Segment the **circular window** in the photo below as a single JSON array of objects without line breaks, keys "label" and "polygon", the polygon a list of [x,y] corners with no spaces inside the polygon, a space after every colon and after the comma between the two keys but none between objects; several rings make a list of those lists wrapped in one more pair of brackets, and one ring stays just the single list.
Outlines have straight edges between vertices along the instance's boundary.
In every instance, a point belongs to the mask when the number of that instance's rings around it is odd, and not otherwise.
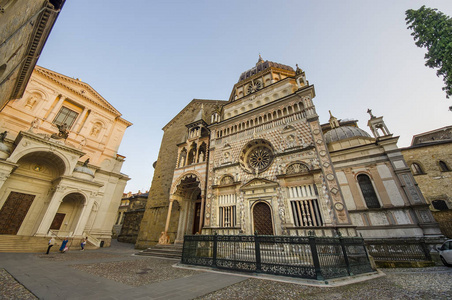
[{"label": "circular window", "polygon": [[273,149],[271,145],[268,141],[262,140],[255,140],[248,143],[243,149],[240,156],[240,165],[246,172],[251,173],[259,173],[267,170],[270,166],[273,160]]},{"label": "circular window", "polygon": [[253,170],[257,168],[257,169],[261,170],[267,168],[271,162],[272,156],[271,150],[268,148],[264,146],[260,146],[253,149],[250,154],[249,154],[247,163]]}]

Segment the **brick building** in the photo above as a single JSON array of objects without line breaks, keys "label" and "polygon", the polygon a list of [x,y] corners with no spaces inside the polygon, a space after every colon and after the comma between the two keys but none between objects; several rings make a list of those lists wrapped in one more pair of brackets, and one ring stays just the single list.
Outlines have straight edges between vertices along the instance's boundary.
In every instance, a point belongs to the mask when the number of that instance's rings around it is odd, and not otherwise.
[{"label": "brick building", "polygon": [[117,238],[119,242],[135,243],[138,235],[141,222],[144,214],[145,208],[149,194],[148,192],[144,193],[138,192],[134,194],[130,192],[121,200],[121,204],[119,208],[118,213],[117,221],[114,227],[113,233]]},{"label": "brick building", "polygon": [[413,174],[433,214],[440,227],[443,234],[452,239],[452,125],[427,132],[415,135],[412,140],[410,147],[401,149],[405,159],[410,167]]}]

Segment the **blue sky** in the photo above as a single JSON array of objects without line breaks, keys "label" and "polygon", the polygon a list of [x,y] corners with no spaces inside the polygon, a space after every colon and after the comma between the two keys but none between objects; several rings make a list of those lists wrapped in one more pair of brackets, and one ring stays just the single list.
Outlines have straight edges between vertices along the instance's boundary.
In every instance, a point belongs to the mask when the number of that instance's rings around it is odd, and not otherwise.
[{"label": "blue sky", "polygon": [[[424,66],[425,50],[417,47],[405,23],[405,10],[417,9],[424,4],[420,1],[247,1],[169,1],[67,0],[38,62],[41,66],[88,83],[134,124],[127,130],[118,153],[127,156],[122,171],[132,177],[125,191],[143,191],[150,188],[153,174],[152,164],[157,159],[164,126],[194,98],[227,100],[241,73],[254,66],[260,53],[264,59],[292,66],[298,65],[306,72],[308,81],[315,86],[317,96],[314,100],[321,123],[328,122],[328,109],[339,119],[357,119],[359,126],[370,133],[366,125],[369,116],[366,112],[370,107],[374,114],[383,117],[390,131],[400,138],[399,147],[409,146],[413,135],[445,126],[451,125],[452,115],[448,108],[452,103],[441,89],[444,84],[434,70]],[[452,17],[452,1],[428,1],[426,6],[438,9]]]}]

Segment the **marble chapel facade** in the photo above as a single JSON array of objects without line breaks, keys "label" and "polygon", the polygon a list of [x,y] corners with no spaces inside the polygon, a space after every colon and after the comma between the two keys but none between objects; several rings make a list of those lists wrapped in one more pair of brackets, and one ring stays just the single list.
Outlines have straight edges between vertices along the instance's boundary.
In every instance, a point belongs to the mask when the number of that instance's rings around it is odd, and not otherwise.
[{"label": "marble chapel facade", "polygon": [[202,100],[196,99],[191,102],[163,128],[164,133],[146,208],[136,246],[142,248],[158,243],[182,243],[185,234],[224,234],[303,235],[313,232],[318,236],[333,236],[339,233],[347,237],[362,234],[365,238],[412,237],[439,236],[440,232],[417,185],[396,144],[398,138],[392,136],[381,117],[370,116],[369,125],[374,137],[356,126],[356,122],[341,122],[331,115],[329,124],[320,124],[314,103],[315,91],[302,69],[260,59],[254,67],[242,73],[233,88],[228,101]]}]

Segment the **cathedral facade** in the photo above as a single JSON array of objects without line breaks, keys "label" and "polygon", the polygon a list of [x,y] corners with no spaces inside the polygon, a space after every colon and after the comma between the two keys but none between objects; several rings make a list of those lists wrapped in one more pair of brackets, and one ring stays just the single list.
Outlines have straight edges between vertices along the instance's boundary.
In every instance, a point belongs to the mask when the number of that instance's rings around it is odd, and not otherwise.
[{"label": "cathedral facade", "polygon": [[77,242],[83,237],[88,237],[88,244],[94,246],[109,246],[111,239],[111,232],[125,185],[130,178],[120,171],[125,158],[117,152],[126,129],[132,124],[121,117],[120,113],[88,84],[41,67],[36,66],[23,97],[9,102],[0,113],[0,241],[5,245],[17,251],[40,251],[40,247],[45,247],[49,236],[62,238],[66,237]]},{"label": "cathedral facade", "polygon": [[369,238],[439,236],[439,230],[412,175],[396,145],[397,139],[390,134],[381,117],[371,116],[369,122],[374,138],[358,127],[355,122],[340,122],[331,115],[330,124],[320,124],[313,100],[315,96],[314,86],[307,81],[305,73],[297,66],[295,71],[292,67],[260,59],[254,67],[242,73],[233,88],[228,101],[194,100],[166,126],[147,206],[136,247],[145,247],[158,242],[162,244],[183,242],[184,234],[240,234],[285,235],[350,236],[362,235]]}]

